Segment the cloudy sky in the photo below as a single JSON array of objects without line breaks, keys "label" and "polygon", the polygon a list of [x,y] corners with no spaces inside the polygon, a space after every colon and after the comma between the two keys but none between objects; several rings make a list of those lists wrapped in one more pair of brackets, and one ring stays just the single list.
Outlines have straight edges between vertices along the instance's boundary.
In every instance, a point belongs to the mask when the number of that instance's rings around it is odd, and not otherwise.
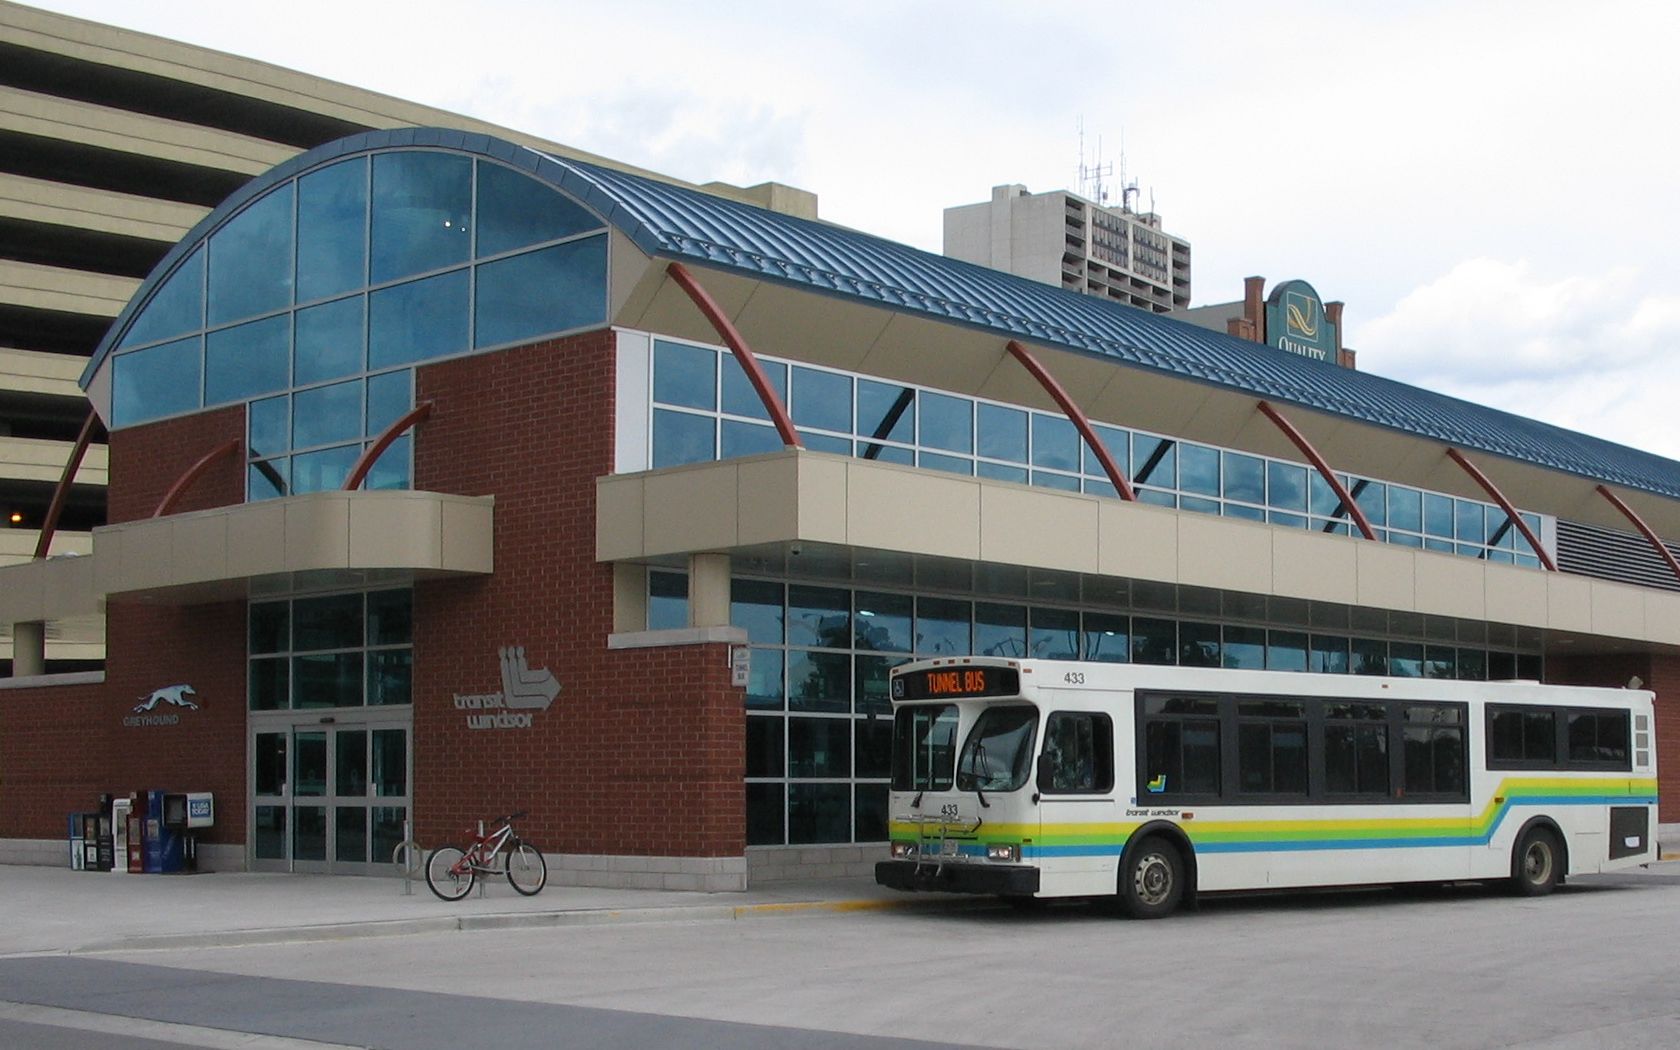
[{"label": "cloudy sky", "polygon": [[819,193],[822,217],[938,252],[943,207],[985,199],[994,183],[1077,189],[1081,121],[1087,150],[1136,178],[1171,232],[1192,242],[1196,304],[1237,299],[1244,275],[1309,279],[1325,297],[1347,302],[1348,342],[1369,370],[1680,458],[1680,141],[1670,123],[1680,92],[1680,4],[1660,0],[1388,2],[992,3],[807,3],[512,0],[231,4],[223,0],[34,0],[35,5],[213,47],[460,112],[694,181],[784,181]]}]

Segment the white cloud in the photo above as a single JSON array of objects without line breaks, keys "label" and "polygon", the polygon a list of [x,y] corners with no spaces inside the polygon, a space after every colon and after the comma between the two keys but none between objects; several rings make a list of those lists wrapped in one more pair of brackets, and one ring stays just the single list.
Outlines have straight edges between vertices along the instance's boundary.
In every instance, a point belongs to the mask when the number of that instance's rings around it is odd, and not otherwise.
[{"label": "white cloud", "polygon": [[1673,457],[1680,457],[1680,431],[1673,415],[1680,404],[1680,370],[1673,367],[1680,348],[1680,295],[1651,291],[1633,268],[1617,267],[1598,274],[1546,277],[1526,262],[1479,258],[1462,262],[1442,276],[1402,297],[1390,313],[1353,328],[1347,341],[1359,350],[1361,368],[1470,400]]}]

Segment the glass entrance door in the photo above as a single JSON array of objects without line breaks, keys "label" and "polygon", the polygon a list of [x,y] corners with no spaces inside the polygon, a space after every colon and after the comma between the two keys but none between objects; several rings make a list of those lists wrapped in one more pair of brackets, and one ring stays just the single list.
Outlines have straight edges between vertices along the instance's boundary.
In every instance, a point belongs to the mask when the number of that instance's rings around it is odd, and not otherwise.
[{"label": "glass entrance door", "polygon": [[252,798],[250,850],[252,869],[343,874],[386,873],[410,810],[410,726],[407,721],[372,721],[322,726],[317,718],[305,724],[265,719],[251,728]]}]

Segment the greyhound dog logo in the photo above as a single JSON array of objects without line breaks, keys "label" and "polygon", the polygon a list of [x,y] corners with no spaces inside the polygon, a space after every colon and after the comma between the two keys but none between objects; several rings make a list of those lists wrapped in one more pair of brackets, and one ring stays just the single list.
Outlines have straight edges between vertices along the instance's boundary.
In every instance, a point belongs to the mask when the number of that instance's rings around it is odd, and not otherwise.
[{"label": "greyhound dog logo", "polygon": [[546,710],[550,706],[561,687],[550,670],[544,669],[533,671],[528,667],[524,646],[516,647],[503,647],[498,650],[500,659],[503,688],[503,703],[506,708]]},{"label": "greyhound dog logo", "polygon": [[197,710],[200,705],[186,698],[197,695],[194,689],[188,684],[177,684],[156,689],[132,709],[136,713],[152,712],[161,702],[191,710]]}]

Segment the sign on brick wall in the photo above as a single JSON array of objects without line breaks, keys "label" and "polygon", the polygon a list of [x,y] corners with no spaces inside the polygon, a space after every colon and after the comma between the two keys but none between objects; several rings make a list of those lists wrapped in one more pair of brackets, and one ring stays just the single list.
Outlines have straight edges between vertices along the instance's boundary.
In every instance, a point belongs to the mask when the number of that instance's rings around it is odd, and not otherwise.
[{"label": "sign on brick wall", "polygon": [[468,729],[519,729],[532,727],[535,713],[547,710],[561,689],[550,669],[529,669],[524,646],[498,648],[502,688],[501,692],[474,694],[455,694],[454,707],[467,713]]},{"label": "sign on brick wall", "polygon": [[198,710],[201,706],[190,698],[198,695],[191,685],[183,683],[161,687],[153,691],[147,696],[139,698],[140,702],[134,705],[131,713],[123,718],[123,725],[133,727],[169,726],[179,724],[182,710]]}]

